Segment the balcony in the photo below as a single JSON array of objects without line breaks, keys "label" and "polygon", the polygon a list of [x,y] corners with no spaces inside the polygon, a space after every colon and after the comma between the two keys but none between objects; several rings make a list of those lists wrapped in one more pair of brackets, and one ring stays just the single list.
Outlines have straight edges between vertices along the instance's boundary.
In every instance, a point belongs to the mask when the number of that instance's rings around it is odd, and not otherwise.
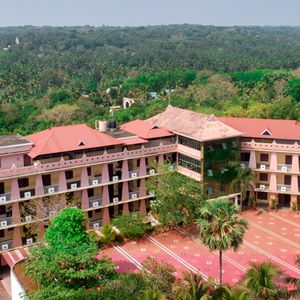
[{"label": "balcony", "polygon": [[35,196],[35,190],[33,189],[29,189],[31,190],[26,190],[20,191],[20,198],[23,199],[28,199]]},{"label": "balcony", "polygon": [[112,199],[112,203],[116,203],[114,204],[121,202],[122,200],[120,199],[122,198],[117,195],[115,195]]},{"label": "balcony", "polygon": [[242,168],[249,167],[249,161],[241,161],[240,166]]},{"label": "balcony", "polygon": [[287,172],[291,171],[292,167],[292,165],[282,164],[278,164],[277,166],[277,170],[283,172]]},{"label": "balcony", "polygon": [[98,229],[102,227],[102,223],[103,223],[101,219],[97,220],[90,222],[90,228],[93,229]]},{"label": "balcony", "polygon": [[139,198],[139,191],[131,191],[133,192],[129,192],[129,199],[135,199]]},{"label": "balcony", "polygon": [[51,185],[49,186],[45,186],[44,189],[44,193],[47,194],[51,194],[55,193],[59,191],[59,185]]},{"label": "balcony", "polygon": [[93,200],[89,200],[89,208],[97,208],[101,206],[102,204],[102,199],[95,199]]},{"label": "balcony", "polygon": [[91,186],[101,184],[102,180],[102,177],[95,177],[90,179],[89,180],[89,185]]},{"label": "balcony", "polygon": [[11,200],[11,194],[9,193],[5,193],[7,194],[1,194],[0,197],[0,205],[5,203]]},{"label": "balcony", "polygon": [[135,178],[139,177],[139,170],[132,170],[134,171],[129,171],[129,177],[131,178]]},{"label": "balcony", "polygon": [[10,225],[12,225],[12,219],[11,217],[7,217],[5,218],[1,218],[0,221],[0,227],[1,229],[6,227]]},{"label": "balcony", "polygon": [[6,240],[8,241],[0,242],[0,251],[6,251],[13,248],[13,240]]},{"label": "balcony", "polygon": [[69,160],[60,159],[60,161],[51,163],[46,163],[44,164],[40,162],[34,165],[24,167],[0,170],[0,178],[5,178],[13,176],[24,176],[38,173],[42,173],[48,171],[60,169],[69,169],[75,167],[95,164],[115,161],[119,161],[125,159],[135,158],[143,156],[148,156],[154,154],[165,153],[169,153],[177,150],[177,144],[173,143],[165,145],[161,142],[158,146],[148,147],[150,148],[141,147],[141,149],[135,150],[130,151],[126,150],[120,152],[112,153],[105,152],[101,155],[93,156],[89,157],[85,155],[81,156],[83,157]]},{"label": "balcony", "polygon": [[260,183],[256,184],[256,189],[260,191],[264,191],[269,189],[269,185],[264,183]]},{"label": "balcony", "polygon": [[269,170],[270,166],[268,163],[259,163],[261,164],[257,164],[257,169],[264,171],[265,170]]},{"label": "balcony", "polygon": [[24,246],[28,246],[34,244],[38,242],[38,240],[37,236],[28,236],[30,237],[22,238],[22,242]]},{"label": "balcony", "polygon": [[280,192],[284,192],[282,193],[289,192],[291,191],[291,185],[278,184],[277,187],[277,191]]},{"label": "balcony", "polygon": [[68,190],[72,190],[75,189],[80,188],[80,181],[75,181],[73,182],[68,182],[67,184],[67,188]]}]

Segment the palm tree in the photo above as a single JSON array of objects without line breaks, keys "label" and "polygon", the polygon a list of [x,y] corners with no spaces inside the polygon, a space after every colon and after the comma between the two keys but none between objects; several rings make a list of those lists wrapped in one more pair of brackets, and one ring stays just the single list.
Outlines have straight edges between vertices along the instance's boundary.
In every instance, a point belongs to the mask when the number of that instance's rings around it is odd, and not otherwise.
[{"label": "palm tree", "polygon": [[208,282],[204,280],[204,279],[201,275],[193,273],[194,272],[184,272],[182,279],[174,286],[174,291],[176,295],[176,299],[181,300],[198,300],[207,295],[208,295],[213,286],[213,285],[209,280]]},{"label": "palm tree", "polygon": [[[286,278],[286,282],[291,284],[295,287],[295,291],[292,292],[295,294],[300,294],[300,278],[298,278],[289,276]],[[300,268],[300,256],[299,254],[296,258],[296,263]]]},{"label": "palm tree", "polygon": [[200,231],[199,235],[203,243],[207,246],[210,251],[219,251],[219,281],[222,286],[222,252],[232,248],[236,251],[243,241],[243,237],[248,226],[247,220],[239,219],[237,214],[238,210],[228,199],[221,199],[219,200],[207,202],[206,205],[199,209],[199,215],[197,222]]},{"label": "palm tree", "polygon": [[231,184],[233,188],[235,188],[240,189],[241,193],[241,197],[240,210],[242,210],[242,202],[246,199],[248,187],[252,184],[251,183],[255,182],[256,178],[256,177],[253,171],[249,167],[245,167],[243,168],[239,166],[241,165],[237,165],[235,168],[236,173],[236,177],[232,182]]},{"label": "palm tree", "polygon": [[280,299],[284,295],[286,291],[277,286],[275,282],[280,278],[278,277],[282,274],[282,270],[270,262],[266,262],[258,263],[250,262],[251,268],[247,270],[245,275],[240,284],[249,290],[251,299],[267,300],[271,300]]}]

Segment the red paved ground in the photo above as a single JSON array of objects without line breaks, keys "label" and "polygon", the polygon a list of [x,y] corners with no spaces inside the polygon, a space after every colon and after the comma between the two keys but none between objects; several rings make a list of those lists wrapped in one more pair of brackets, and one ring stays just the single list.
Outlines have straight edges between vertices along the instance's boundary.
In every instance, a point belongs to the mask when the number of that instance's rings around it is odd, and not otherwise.
[{"label": "red paved ground", "polygon": [[[295,259],[296,255],[300,255],[300,216],[296,213],[284,211],[259,213],[259,211],[250,211],[242,214],[242,217],[249,221],[250,227],[246,234],[243,244],[237,252],[230,251],[224,252],[223,269],[223,273],[224,283],[233,284],[241,279],[245,271],[249,266],[249,261],[270,261],[276,264],[288,274],[296,277],[300,277],[300,269],[295,264]],[[180,276],[183,271],[192,271],[203,275],[205,278],[210,277],[218,278],[218,254],[209,252],[201,243],[197,236],[197,229],[195,225],[187,228],[178,228],[165,233],[156,234],[148,238],[137,241],[131,241],[119,247],[105,249],[99,256],[110,256],[117,266],[119,272],[135,272],[141,267],[141,263],[149,256],[154,256],[160,261],[164,260],[174,265],[177,270],[177,275]]]}]

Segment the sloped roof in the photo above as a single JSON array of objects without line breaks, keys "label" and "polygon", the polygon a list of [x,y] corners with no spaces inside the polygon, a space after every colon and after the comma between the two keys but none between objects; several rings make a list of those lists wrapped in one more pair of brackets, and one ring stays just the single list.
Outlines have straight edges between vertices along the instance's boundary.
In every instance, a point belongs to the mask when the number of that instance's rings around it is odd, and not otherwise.
[{"label": "sloped roof", "polygon": [[[300,141],[300,124],[294,120],[287,120],[269,119],[247,118],[225,117],[218,117],[219,120],[236,129],[237,130],[244,132],[243,136],[246,137],[271,139],[275,139],[296,140]],[[269,132],[271,134],[266,134]]]},{"label": "sloped roof", "polygon": [[215,140],[233,137],[242,136],[242,133],[235,129],[227,125],[219,120],[213,115],[208,115],[174,107],[169,105],[165,111],[147,120],[147,121],[152,123],[153,125],[157,125],[163,127],[180,135],[183,135],[199,141],[204,141]]},{"label": "sloped roof", "polygon": [[143,121],[138,119],[121,125],[120,128],[125,131],[132,133],[144,139],[150,139],[162,137],[173,136],[174,134],[170,132],[163,128],[159,128],[154,126],[149,122]]},{"label": "sloped roof", "polygon": [[40,155],[51,154],[72,151],[110,146],[122,144],[122,142],[104,133],[98,131],[89,127],[85,124],[80,124],[76,125],[72,125],[55,127],[51,127],[43,131],[29,135],[25,138],[32,142],[34,146],[29,153],[30,157],[34,158]]}]

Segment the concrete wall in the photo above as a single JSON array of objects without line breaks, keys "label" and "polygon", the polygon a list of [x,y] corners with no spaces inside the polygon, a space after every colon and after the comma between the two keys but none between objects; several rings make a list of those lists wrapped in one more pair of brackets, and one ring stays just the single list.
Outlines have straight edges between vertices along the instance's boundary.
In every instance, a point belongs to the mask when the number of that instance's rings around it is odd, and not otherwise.
[{"label": "concrete wall", "polygon": [[25,299],[21,296],[25,294],[25,292],[18,279],[17,278],[17,277],[13,270],[11,270],[11,290],[12,300],[21,300]]}]

